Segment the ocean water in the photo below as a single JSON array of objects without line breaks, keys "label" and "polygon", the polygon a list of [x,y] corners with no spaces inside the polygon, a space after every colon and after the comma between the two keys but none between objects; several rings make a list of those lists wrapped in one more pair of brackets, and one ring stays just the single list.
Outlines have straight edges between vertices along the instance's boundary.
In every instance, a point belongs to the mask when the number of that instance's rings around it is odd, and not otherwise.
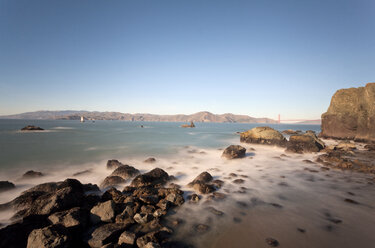
[{"label": "ocean water", "polygon": [[[213,200],[204,195],[198,204],[187,202],[165,221],[182,219],[184,223],[175,228],[175,237],[197,247],[269,247],[264,240],[269,237],[277,239],[282,247],[298,248],[369,247],[375,243],[373,232],[375,228],[375,191],[373,176],[359,173],[345,172],[337,170],[322,170],[320,165],[302,162],[307,159],[314,161],[319,154],[286,154],[283,148],[268,146],[240,143],[238,133],[263,124],[211,123],[196,123],[196,128],[180,128],[181,123],[145,123],[114,121],[101,121],[80,123],[76,121],[48,121],[0,120],[0,180],[10,180],[16,184],[16,189],[0,193],[0,203],[5,203],[32,186],[45,182],[62,180],[69,177],[76,178],[84,183],[99,183],[112,172],[105,167],[107,159],[117,159],[126,164],[132,165],[143,172],[159,167],[178,178],[175,183],[180,185],[186,196],[194,192],[186,185],[203,171],[208,171],[214,178],[224,181],[224,186],[218,191],[227,197],[223,200]],[[247,157],[236,160],[227,160],[220,157],[224,148],[233,144],[240,144],[247,149]],[[320,125],[307,125],[265,124],[281,131],[287,129],[320,131]],[[22,173],[31,169],[43,172],[46,176],[36,179],[21,179]],[[46,131],[24,132],[17,131],[30,123],[46,129]],[[13,211],[0,212],[0,223],[8,224]],[[194,229],[197,224],[208,225],[208,232],[200,233]],[[149,157],[155,157],[157,161],[153,165],[142,162]],[[212,207],[224,213],[219,217],[208,210]],[[359,204],[345,203],[346,198],[355,199]],[[89,171],[76,177],[72,174],[85,170]],[[234,179],[244,179],[243,184],[235,184]],[[118,187],[120,191],[130,181]],[[328,144],[332,144],[336,141],[324,140]],[[304,229],[303,233],[297,229]]]}]

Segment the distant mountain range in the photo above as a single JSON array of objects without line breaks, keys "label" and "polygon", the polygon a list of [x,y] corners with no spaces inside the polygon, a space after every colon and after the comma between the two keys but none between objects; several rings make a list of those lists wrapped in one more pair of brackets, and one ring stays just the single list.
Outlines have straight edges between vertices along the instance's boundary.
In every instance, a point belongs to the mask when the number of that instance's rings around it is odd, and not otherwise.
[{"label": "distant mountain range", "polygon": [[188,115],[179,114],[175,115],[166,115],[144,114],[138,113],[134,114],[115,112],[101,112],[93,111],[95,112],[83,111],[66,110],[62,111],[42,111],[30,112],[19,114],[3,116],[0,116],[1,119],[34,119],[57,120],[79,120],[83,116],[87,120],[113,120],[136,121],[144,121],[167,122],[188,122],[192,121],[197,122],[219,122],[242,123],[277,123],[277,121],[269,118],[256,118],[246,115],[237,115],[229,113],[218,115],[206,111]]}]

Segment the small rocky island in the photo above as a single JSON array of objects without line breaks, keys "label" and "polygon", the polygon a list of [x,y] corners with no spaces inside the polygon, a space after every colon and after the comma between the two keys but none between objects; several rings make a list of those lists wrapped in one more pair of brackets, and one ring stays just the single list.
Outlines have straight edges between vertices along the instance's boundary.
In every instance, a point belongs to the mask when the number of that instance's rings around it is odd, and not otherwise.
[{"label": "small rocky island", "polygon": [[32,125],[28,125],[21,129],[21,131],[40,131],[44,130],[43,128],[36,126]]},{"label": "small rocky island", "polygon": [[191,121],[190,124],[184,124],[180,126],[183,128],[194,128],[195,127],[195,123],[194,125],[193,121]]}]

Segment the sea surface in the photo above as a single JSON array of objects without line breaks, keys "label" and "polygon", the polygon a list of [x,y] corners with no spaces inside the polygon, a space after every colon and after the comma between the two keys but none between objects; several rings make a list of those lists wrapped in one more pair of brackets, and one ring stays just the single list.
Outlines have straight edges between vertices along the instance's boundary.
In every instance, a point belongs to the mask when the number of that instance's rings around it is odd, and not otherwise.
[{"label": "sea surface", "polygon": [[[197,128],[180,128],[181,123],[152,122],[88,121],[84,122],[60,120],[0,120],[0,180],[9,180],[16,184],[16,189],[0,193],[0,204],[11,200],[25,190],[37,184],[69,178],[76,178],[83,183],[94,183],[98,185],[112,172],[105,167],[108,159],[117,159],[123,163],[131,165],[143,172],[159,167],[176,177],[176,182],[185,193],[186,203],[176,210],[175,214],[167,217],[166,221],[182,220],[182,224],[174,228],[176,238],[198,247],[256,247],[269,247],[265,240],[270,237],[279,241],[279,247],[298,248],[338,248],[373,247],[375,243],[375,195],[374,176],[365,174],[323,168],[317,163],[306,163],[306,160],[314,161],[319,154],[290,154],[277,147],[240,143],[238,133],[259,126],[270,126],[280,131],[288,129],[320,131],[320,125],[258,124],[218,123],[195,123]],[[224,181],[224,185],[218,192],[224,195],[224,200],[202,195],[199,204],[188,203],[188,195],[194,192],[186,185],[203,171],[208,171],[214,178]],[[231,144],[240,144],[248,150],[244,159],[228,160],[221,158],[222,150]],[[35,179],[23,179],[22,175],[28,170],[41,171],[46,176]],[[0,223],[9,224],[13,211],[2,211],[0,215]],[[27,125],[41,126],[46,131],[22,132],[18,130]],[[150,164],[142,162],[149,157],[156,157],[156,163]],[[207,229],[203,232],[196,229],[199,224],[206,225]],[[347,203],[348,198],[355,200],[358,204]],[[335,144],[333,140],[323,140],[328,144]],[[120,191],[130,181],[118,187]],[[212,208],[223,212],[219,216]],[[84,173],[74,176],[76,172]]]}]

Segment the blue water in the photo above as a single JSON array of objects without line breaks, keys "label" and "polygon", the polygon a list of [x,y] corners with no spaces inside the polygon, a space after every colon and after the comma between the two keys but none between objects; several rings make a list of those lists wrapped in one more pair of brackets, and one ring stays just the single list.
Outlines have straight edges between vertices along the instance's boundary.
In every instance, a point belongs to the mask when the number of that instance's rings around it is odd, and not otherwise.
[{"label": "blue water", "polygon": [[[94,122],[88,121],[81,123],[77,121],[61,120],[0,120],[0,173],[10,170],[29,168],[47,168],[52,169],[56,166],[63,164],[68,165],[76,165],[121,157],[136,158],[134,157],[167,156],[175,153],[184,146],[192,146],[206,148],[220,148],[230,145],[231,141],[239,139],[237,132],[244,131],[263,124],[221,123],[196,123],[196,128],[180,128],[181,123],[163,122],[136,122],[114,121],[98,121]],[[265,124],[281,131],[286,129],[303,130],[312,130],[320,132],[320,125],[314,125]],[[18,130],[27,125],[34,125],[42,127],[47,131],[40,132],[22,132]]]}]

